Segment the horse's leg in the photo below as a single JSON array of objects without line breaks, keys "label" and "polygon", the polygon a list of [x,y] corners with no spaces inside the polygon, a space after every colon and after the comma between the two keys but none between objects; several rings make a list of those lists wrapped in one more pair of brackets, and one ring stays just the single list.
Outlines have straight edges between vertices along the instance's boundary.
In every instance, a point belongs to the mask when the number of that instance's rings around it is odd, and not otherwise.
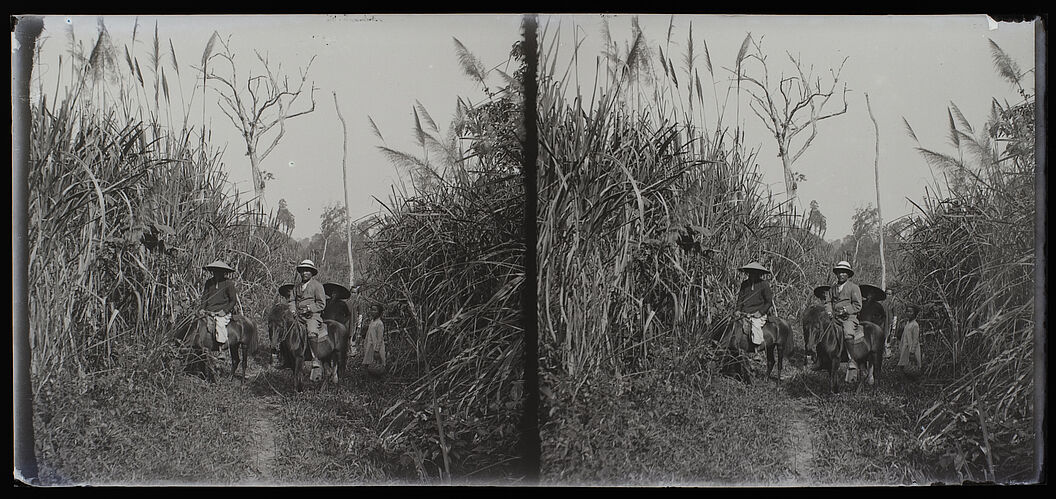
[{"label": "horse's leg", "polygon": [[296,391],[298,392],[302,391],[303,387],[303,352],[299,358],[292,362],[292,366],[294,381],[294,386]]},{"label": "horse's leg", "polygon": [[241,375],[240,380],[243,384],[246,379],[246,370],[249,356],[247,347],[244,345],[240,345],[238,348],[241,354],[240,363],[241,361]]},{"label": "horse's leg", "polygon": [[237,342],[233,338],[229,340],[229,356],[231,359],[231,376],[232,378],[236,376],[238,363],[239,363],[239,348]]},{"label": "horse's leg", "polygon": [[778,380],[780,381],[782,377],[783,370],[783,366],[784,350],[785,345],[777,345],[776,351],[777,353],[777,358]]},{"label": "horse's leg", "polygon": [[831,393],[835,394],[839,392],[839,380],[838,375],[839,367],[838,358],[830,358],[830,389]]},{"label": "horse's leg", "polygon": [[339,380],[339,356],[337,350],[331,352],[331,356],[329,364],[330,366],[330,374],[331,382],[336,385]]},{"label": "horse's leg", "polygon": [[202,361],[206,378],[210,382],[215,382],[216,378],[214,370],[212,364],[213,359],[209,351],[203,350],[202,353]]},{"label": "horse's leg", "polygon": [[[859,377],[856,390],[856,393],[860,393],[861,389],[865,385],[868,378],[871,377],[871,368],[872,370],[871,362],[867,360],[863,363],[868,365],[866,366],[861,365],[863,364],[859,364]],[[867,359],[871,354],[870,352],[866,358]],[[868,372],[868,375],[865,373]]]},{"label": "horse's leg", "polygon": [[775,352],[775,345],[769,344],[765,346],[767,366],[766,376],[769,377],[771,376],[775,364],[775,360],[774,356]]},{"label": "horse's leg", "polygon": [[739,354],[740,361],[739,363],[742,373],[744,379],[746,384],[751,385],[752,383],[751,371],[749,367],[749,359],[748,355],[744,351],[740,351]]}]

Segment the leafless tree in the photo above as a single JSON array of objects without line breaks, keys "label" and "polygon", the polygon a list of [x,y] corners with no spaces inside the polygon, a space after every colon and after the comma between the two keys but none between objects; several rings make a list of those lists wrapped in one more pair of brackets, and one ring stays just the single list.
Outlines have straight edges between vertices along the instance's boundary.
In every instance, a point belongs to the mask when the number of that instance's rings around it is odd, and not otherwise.
[{"label": "leafless tree", "polygon": [[[262,161],[274,150],[285,134],[287,120],[315,111],[314,83],[309,83],[309,104],[296,109],[297,102],[303,93],[314,55],[300,74],[300,79],[295,88],[291,87],[288,76],[282,70],[281,63],[273,65],[266,55],[253,51],[261,66],[247,75],[239,75],[235,60],[235,54],[228,41],[220,39],[220,50],[209,58],[219,58],[221,65],[203,65],[204,79],[218,82],[219,107],[242,135],[247,147],[246,155],[249,156],[254,190],[258,203],[263,203],[265,183],[272,176],[261,168]],[[265,147],[261,150],[261,142],[266,136]]]},{"label": "leafless tree", "polygon": [[[756,61],[758,68],[745,67],[743,73],[738,69],[738,78],[748,82],[749,106],[775,137],[778,147],[778,155],[781,159],[787,198],[794,203],[797,198],[797,181],[805,180],[805,176],[792,170],[793,163],[801,157],[818,134],[818,122],[847,113],[847,88],[844,82],[842,92],[837,91],[840,81],[840,74],[847,59],[843,60],[836,70],[829,69],[831,81],[824,85],[820,76],[815,75],[813,65],[805,68],[802,60],[786,52],[795,69],[795,74],[787,77],[782,72],[775,85],[771,82],[769,69],[761,42],[751,38],[752,49],[745,55],[746,63]],[[833,95],[840,93],[842,109],[826,114],[825,109]],[[803,141],[794,146],[792,141],[803,132],[810,132]]]}]

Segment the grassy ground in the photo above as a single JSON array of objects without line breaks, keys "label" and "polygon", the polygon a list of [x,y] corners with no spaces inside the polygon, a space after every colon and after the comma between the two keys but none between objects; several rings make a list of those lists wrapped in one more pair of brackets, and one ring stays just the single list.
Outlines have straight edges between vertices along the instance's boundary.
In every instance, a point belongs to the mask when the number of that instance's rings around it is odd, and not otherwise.
[{"label": "grassy ground", "polygon": [[563,381],[557,380],[555,393],[563,393],[549,407],[543,434],[543,482],[552,484],[631,485],[851,485],[925,484],[937,481],[954,482],[928,463],[916,440],[915,418],[937,392],[938,386],[892,370],[891,362],[886,362],[880,388],[829,395],[824,374],[808,372],[802,365],[802,351],[797,352],[798,361],[786,365],[782,381],[758,378],[750,386],[725,376],[710,376],[707,371],[668,366],[632,376],[599,380],[576,388],[563,389]]},{"label": "grassy ground", "polygon": [[40,394],[35,405],[35,430],[42,485],[181,484],[210,485],[243,484],[349,484],[420,483],[413,461],[389,452],[379,437],[378,418],[399,396],[401,386],[398,381],[372,379],[351,358],[349,375],[338,384],[325,387],[313,382],[303,393],[293,391],[291,373],[264,367],[270,359],[263,353],[251,361],[245,383],[226,376],[213,384],[186,374],[173,375],[170,379],[123,378],[102,375],[84,383],[53,383]]}]

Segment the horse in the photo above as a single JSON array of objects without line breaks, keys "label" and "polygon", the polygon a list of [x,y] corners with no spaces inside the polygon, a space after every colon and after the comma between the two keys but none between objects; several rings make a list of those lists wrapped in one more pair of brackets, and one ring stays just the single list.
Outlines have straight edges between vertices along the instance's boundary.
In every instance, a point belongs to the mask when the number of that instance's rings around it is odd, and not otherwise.
[{"label": "horse", "polygon": [[[324,292],[326,296],[326,302],[320,314],[323,320],[331,320],[341,323],[351,332],[353,328],[353,314],[350,306],[347,301],[352,295],[349,289],[340,284],[329,282],[323,284]],[[286,284],[278,287],[278,293],[286,302],[290,300],[294,284]],[[286,308],[287,304],[283,303],[272,306]],[[354,335],[350,335],[350,344],[355,342]],[[276,339],[272,337],[272,345],[277,345]],[[268,311],[264,316],[270,316],[273,311]],[[288,361],[282,359],[284,364]],[[270,332],[274,335],[274,331]]]},{"label": "horse", "polygon": [[[879,326],[869,321],[859,321],[865,335],[865,342],[852,342],[844,339],[843,327],[834,318],[830,318],[827,313],[806,315],[803,322],[806,350],[814,349],[823,369],[829,372],[829,388],[832,393],[839,393],[838,370],[841,360],[847,357],[853,358],[864,375],[859,377],[857,390],[859,391],[865,382],[871,385],[878,379],[882,365],[885,341],[885,331]],[[808,312],[818,306],[808,308]],[[825,306],[820,306],[823,313]]]},{"label": "horse", "polygon": [[[747,360],[744,353],[750,350],[749,334],[746,334],[740,320],[728,315],[721,321],[716,329],[719,337],[718,342],[732,357],[736,375],[749,385],[752,381],[748,375]],[[771,377],[775,364],[777,368],[777,379],[781,380],[783,369],[783,360],[792,347],[792,327],[783,319],[777,317],[774,321],[768,320],[763,327],[764,346],[766,354],[767,367],[766,376]]]},{"label": "horse", "polygon": [[303,390],[303,361],[312,359],[313,355],[321,361],[326,372],[324,379],[334,383],[338,383],[339,377],[345,376],[349,341],[349,332],[345,325],[333,320],[323,320],[328,335],[326,341],[315,342],[308,339],[306,325],[284,305],[274,305],[269,315],[269,324],[270,334],[278,342],[280,355],[284,362],[283,367],[293,369],[295,391]]},{"label": "horse", "polygon": [[[185,359],[188,372],[199,372],[210,381],[216,380],[209,362],[209,352],[219,350],[219,345],[215,338],[215,327],[209,327],[210,316],[187,316],[176,324],[175,335],[179,346],[186,352]],[[251,319],[241,314],[234,314],[227,326],[229,355],[231,363],[231,376],[235,377],[239,364],[241,364],[241,381],[245,381],[247,359],[256,352],[258,345],[257,327]]]},{"label": "horse", "polygon": [[[859,320],[871,322],[887,332],[889,327],[887,310],[881,302],[887,298],[887,293],[878,287],[867,284],[859,284],[862,295],[862,307],[858,315]],[[807,322],[815,320],[825,314],[827,307],[825,303],[809,305],[803,316],[803,323],[804,345],[808,345],[807,340],[808,330],[806,326]],[[815,287],[813,294],[824,302],[828,299],[829,285]],[[809,347],[805,349],[808,356],[812,353]]]}]

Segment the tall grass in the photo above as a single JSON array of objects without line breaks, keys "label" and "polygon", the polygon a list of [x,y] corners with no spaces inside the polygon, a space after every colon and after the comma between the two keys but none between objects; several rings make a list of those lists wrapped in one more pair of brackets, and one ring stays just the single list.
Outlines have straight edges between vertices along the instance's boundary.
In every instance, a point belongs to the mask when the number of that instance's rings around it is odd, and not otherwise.
[{"label": "tall grass", "polygon": [[[540,369],[581,383],[601,373],[624,375],[645,368],[660,351],[659,344],[673,342],[700,351],[717,316],[729,313],[741,277],[736,269],[750,260],[759,260],[773,270],[780,314],[789,319],[797,316],[810,293],[806,284],[814,279],[826,246],[802,227],[804,220],[790,206],[777,200],[760,180],[755,149],[748,148],[740,123],[724,123],[726,104],[716,97],[732,93],[735,85],[704,91],[696,64],[702,58],[710,74],[714,69],[710,53],[700,56],[690,27],[680,64],[674,63],[671,38],[653,54],[641,30],[635,29],[627,52],[612,54],[611,46],[602,57],[579,53],[580,40],[562,41],[557,26],[546,26],[540,44],[539,119],[540,150],[538,162],[538,281],[540,346],[547,365]],[[579,79],[581,64],[593,65],[592,86],[584,92]],[[575,48],[563,53],[561,42]]]},{"label": "tall grass", "polygon": [[941,398],[921,416],[921,440],[926,449],[941,456],[950,469],[969,479],[1027,480],[1033,469],[1034,435],[1034,320],[1035,278],[1036,162],[1034,154],[1034,97],[1021,88],[1022,73],[1009,68],[1008,57],[993,43],[998,70],[1018,89],[1023,100],[1014,104],[992,102],[992,116],[981,130],[975,131],[954,105],[949,109],[951,141],[958,151],[948,154],[921,147],[920,154],[948,178],[946,194],[933,194],[924,199],[919,214],[905,222],[898,241],[903,258],[903,281],[910,285],[909,300],[925,306],[924,319],[937,326],[929,338],[940,345],[926,368],[931,374],[954,377]]},{"label": "tall grass", "polygon": [[454,44],[467,73],[481,82],[488,96],[480,105],[461,98],[449,132],[443,133],[420,103],[415,106],[415,128],[420,156],[380,146],[397,167],[410,171],[414,188],[409,192],[393,192],[371,227],[369,276],[373,298],[391,306],[388,313],[397,324],[385,334],[394,354],[390,364],[396,377],[412,379],[403,400],[389,408],[383,418],[384,438],[433,477],[459,481],[515,477],[517,425],[524,403],[524,335],[520,303],[521,289],[525,285],[523,221],[525,197],[522,180],[521,125],[522,107],[521,82],[503,73],[505,83],[499,91],[487,86],[484,67],[457,39]]},{"label": "tall grass", "polygon": [[[161,116],[178,116],[182,111],[171,107],[160,42],[156,32],[149,57],[158,88],[142,79],[134,50],[125,52],[128,65],[102,64],[113,43],[100,23],[100,34],[87,56],[71,38],[72,60],[80,60],[64,90],[59,79],[54,95],[41,94],[33,106],[29,176],[29,282],[30,326],[36,389],[68,373],[80,378],[121,370],[130,376],[167,369],[171,342],[170,330],[178,315],[195,307],[206,275],[200,267],[221,257],[239,271],[233,276],[240,287],[243,312],[254,318],[272,294],[270,269],[290,259],[286,238],[269,215],[253,212],[231,188],[220,161],[221,152],[204,141],[209,132],[186,127],[171,129]],[[176,54],[172,51],[169,65],[178,72]],[[153,90],[158,98],[142,98]]]}]

